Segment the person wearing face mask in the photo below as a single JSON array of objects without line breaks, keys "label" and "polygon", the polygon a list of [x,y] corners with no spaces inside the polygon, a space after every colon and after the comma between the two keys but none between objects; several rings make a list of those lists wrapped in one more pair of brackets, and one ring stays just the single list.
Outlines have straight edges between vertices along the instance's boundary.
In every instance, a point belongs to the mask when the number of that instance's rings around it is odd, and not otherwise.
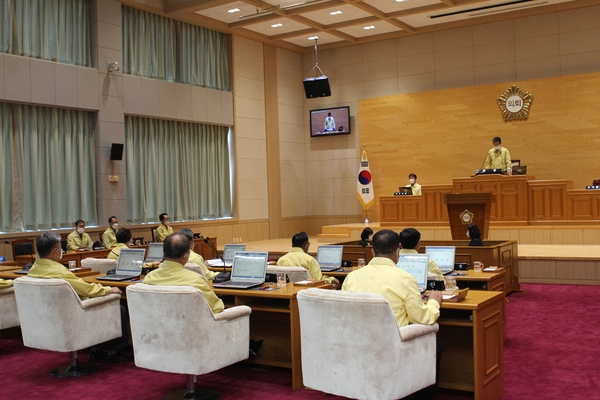
[{"label": "person wearing face mask", "polygon": [[89,234],[85,233],[85,221],[81,220],[77,220],[75,224],[75,230],[68,235],[67,240],[67,250],[80,251],[90,250],[93,245],[92,239],[90,238]]},{"label": "person wearing face mask", "polygon": [[404,187],[408,187],[412,188],[412,195],[421,195],[421,185],[417,183],[416,182],[417,178],[417,174],[412,173],[410,174],[409,175],[409,184]]},{"label": "person wearing face mask", "polygon": [[488,151],[484,164],[484,169],[501,169],[507,173],[508,175],[512,175],[512,166],[510,154],[508,150],[501,145],[501,137],[494,137],[492,140],[494,147]]},{"label": "person wearing face mask", "polygon": [[[106,286],[98,283],[89,283],[76,276],[73,272],[63,266],[60,262],[62,258],[61,238],[56,232],[45,232],[36,238],[37,258],[27,275],[33,278],[43,278],[45,279],[54,278],[66,280],[73,288],[82,301],[91,298],[104,296],[112,293],[119,294],[123,293],[119,288]],[[132,360],[132,357],[123,355],[118,351],[128,346],[127,310],[121,305],[122,336],[104,343],[100,347],[104,349],[107,353],[101,357],[97,354],[95,355],[96,359],[108,362],[122,362]]]},{"label": "person wearing face mask", "polygon": [[162,213],[158,216],[161,223],[156,229],[155,234],[155,238],[156,242],[164,242],[167,236],[173,233],[173,228],[169,226],[170,222],[170,218],[167,213]]},{"label": "person wearing face mask", "polygon": [[108,220],[109,227],[105,231],[102,236],[102,240],[103,244],[106,248],[112,248],[117,245],[116,234],[118,230],[118,220],[116,216],[111,216]]}]

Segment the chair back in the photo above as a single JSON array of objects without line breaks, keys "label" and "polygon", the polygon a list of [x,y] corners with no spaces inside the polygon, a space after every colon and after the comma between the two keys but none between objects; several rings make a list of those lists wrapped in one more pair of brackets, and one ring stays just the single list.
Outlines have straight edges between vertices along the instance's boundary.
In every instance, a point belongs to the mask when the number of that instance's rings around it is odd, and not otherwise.
[{"label": "chair back", "polygon": [[80,350],[121,336],[121,323],[119,307],[120,295],[112,294],[98,298],[82,301],[69,283],[62,279],[44,279],[25,276],[14,280],[14,287],[24,346],[47,350],[67,352]]},{"label": "chair back", "polygon": [[300,266],[277,266],[267,265],[267,274],[276,274],[282,272],[286,273],[289,281],[292,282],[296,282],[304,280],[311,279],[309,272],[304,268]]},{"label": "chair back", "polygon": [[88,257],[81,260],[81,266],[84,268],[91,268],[92,270],[96,270],[103,274],[107,274],[107,271],[116,269],[118,263],[117,260],[112,259]]},{"label": "chair back", "polygon": [[[403,342],[401,332],[405,327],[399,329],[393,312],[388,302],[379,294],[335,291],[311,288],[298,292],[297,296],[299,309],[302,347],[302,364],[304,384],[308,387],[329,393],[357,399],[396,399],[404,397],[435,382],[435,333]],[[427,326],[427,330],[437,331],[437,325]]]},{"label": "chair back", "polygon": [[19,326],[19,320],[18,316],[16,300],[13,286],[5,289],[0,289],[0,329],[4,329]]},{"label": "chair back", "polygon": [[249,354],[249,308],[247,316],[234,321],[220,321],[221,314],[227,314],[231,309],[215,315],[200,291],[192,286],[159,286],[140,283],[127,287],[127,298],[136,366],[159,371],[195,375],[211,372],[247,358]]},{"label": "chair back", "polygon": [[194,263],[186,263],[185,266],[186,269],[190,270],[199,274],[206,278],[206,275],[204,271],[198,264]]}]

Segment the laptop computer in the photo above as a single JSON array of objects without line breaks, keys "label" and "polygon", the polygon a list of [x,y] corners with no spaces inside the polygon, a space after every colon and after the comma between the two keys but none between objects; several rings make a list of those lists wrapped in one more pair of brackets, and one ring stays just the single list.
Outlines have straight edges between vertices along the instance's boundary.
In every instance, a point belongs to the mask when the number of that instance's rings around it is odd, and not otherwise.
[{"label": "laptop computer", "polygon": [[443,274],[448,274],[454,270],[455,254],[455,246],[425,246],[425,253],[428,254],[431,260],[435,261],[438,266]]},{"label": "laptop computer", "polygon": [[207,263],[211,266],[215,267],[216,266],[223,266],[223,261],[224,259],[226,267],[231,267],[232,265],[235,253],[239,251],[246,251],[246,244],[225,244],[223,254],[223,260],[222,260],[219,258],[207,260]]},{"label": "laptop computer", "polygon": [[99,280],[116,281],[122,281],[141,276],[145,253],[145,249],[127,249],[123,248],[120,252],[120,254],[115,274],[105,276],[96,278]]},{"label": "laptop computer", "polygon": [[400,254],[397,264],[398,267],[409,273],[414,277],[421,292],[425,292],[427,285],[428,268],[429,260],[429,255],[425,254]]},{"label": "laptop computer", "polygon": [[148,246],[148,251],[144,263],[147,263],[160,262],[164,259],[163,252],[163,243],[150,243]]},{"label": "laptop computer", "polygon": [[225,282],[213,284],[213,287],[222,288],[247,289],[261,285],[265,282],[267,266],[268,252],[237,251],[234,256],[232,268],[231,279]]},{"label": "laptop computer", "polygon": [[342,263],[343,245],[322,245],[318,247],[317,256],[317,260],[319,264],[322,271],[328,272],[336,270],[340,268]]}]

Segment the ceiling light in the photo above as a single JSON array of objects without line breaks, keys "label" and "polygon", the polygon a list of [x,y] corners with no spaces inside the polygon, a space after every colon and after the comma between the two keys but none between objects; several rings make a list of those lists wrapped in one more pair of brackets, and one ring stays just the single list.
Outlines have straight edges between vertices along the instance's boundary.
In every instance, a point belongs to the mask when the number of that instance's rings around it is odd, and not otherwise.
[{"label": "ceiling light", "polygon": [[229,13],[235,13],[240,11],[240,9],[238,8],[234,8],[226,11]]},{"label": "ceiling light", "polygon": [[374,29],[376,28],[372,25],[370,26],[366,26],[362,29],[367,30]]},{"label": "ceiling light", "polygon": [[309,40],[316,40],[320,37],[316,36],[312,36],[307,39]]},{"label": "ceiling light", "polygon": [[403,2],[407,0],[405,0],[394,0],[397,2]]},{"label": "ceiling light", "polygon": [[272,28],[275,28],[283,26],[281,23],[279,23],[271,25]]},{"label": "ceiling light", "polygon": [[330,12],[330,15],[333,15],[331,16],[341,14],[342,12],[338,10],[339,11],[336,11]]}]

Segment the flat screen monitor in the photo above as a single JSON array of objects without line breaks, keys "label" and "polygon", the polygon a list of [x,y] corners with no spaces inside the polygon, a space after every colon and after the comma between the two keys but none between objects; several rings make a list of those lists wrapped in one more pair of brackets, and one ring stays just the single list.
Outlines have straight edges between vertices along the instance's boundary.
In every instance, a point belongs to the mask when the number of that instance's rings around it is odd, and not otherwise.
[{"label": "flat screen monitor", "polygon": [[426,246],[425,249],[426,254],[428,254],[431,260],[435,261],[442,273],[446,273],[450,272],[454,270],[455,256],[455,246]]},{"label": "flat screen monitor", "polygon": [[412,275],[415,279],[420,290],[423,291],[425,290],[427,285],[428,267],[429,256],[426,254],[400,254],[397,266]]},{"label": "flat screen monitor", "polygon": [[350,123],[350,113],[349,106],[331,108],[310,110],[310,117],[311,137],[351,134]]}]

